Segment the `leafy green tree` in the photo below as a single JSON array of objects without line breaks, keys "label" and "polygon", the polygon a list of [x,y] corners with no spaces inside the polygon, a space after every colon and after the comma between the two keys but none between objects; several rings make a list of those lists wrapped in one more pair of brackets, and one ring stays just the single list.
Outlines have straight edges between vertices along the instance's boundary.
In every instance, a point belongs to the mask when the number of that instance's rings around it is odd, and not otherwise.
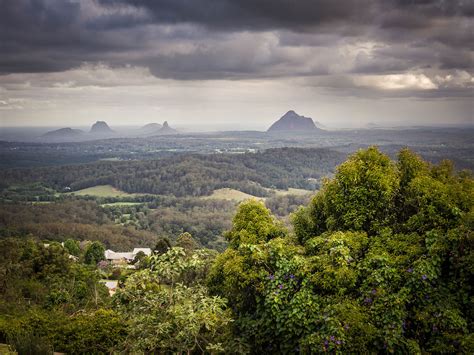
[{"label": "leafy green tree", "polygon": [[422,158],[407,148],[403,148],[398,154],[398,159],[397,166],[400,173],[400,186],[402,189],[407,187],[412,180],[416,177],[422,175],[427,175],[429,172],[429,167],[427,163],[422,160]]},{"label": "leafy green tree", "polygon": [[197,249],[198,245],[190,233],[186,232],[181,234],[180,234],[176,242],[176,246],[179,247],[183,248],[187,253],[191,252],[196,249]]},{"label": "leafy green tree", "polygon": [[70,254],[78,257],[79,256],[81,251],[79,243],[77,240],[70,239],[66,239],[68,240],[64,241],[64,247],[68,252]]},{"label": "leafy green tree", "polygon": [[375,147],[371,147],[366,150],[360,150],[337,168],[337,172],[334,179],[325,181],[322,190],[314,196],[308,207],[297,210],[292,216],[292,220],[297,236],[301,242],[313,236],[329,231],[363,230],[371,234],[375,233],[384,226],[392,226],[396,219],[396,206],[400,180],[397,166],[391,161],[389,157],[383,154]]},{"label": "leafy green tree", "polygon": [[163,237],[159,239],[154,248],[154,252],[159,255],[166,253],[171,247],[171,243],[168,238],[164,237]]},{"label": "leafy green tree", "polygon": [[200,278],[196,278],[186,286],[187,275],[191,272],[199,275],[201,270],[209,263],[206,253],[187,255],[183,248],[177,247],[171,249],[166,253],[154,258],[152,269],[139,271],[130,276],[125,283],[125,287],[119,290],[115,296],[117,307],[128,321],[129,335],[125,343],[126,349],[133,352],[173,352],[183,353],[234,350],[230,325],[232,318],[223,298],[208,295],[207,289],[199,282]]},{"label": "leafy green tree", "polygon": [[[266,261],[266,245],[272,241],[278,244],[287,233],[279,222],[272,216],[270,212],[261,202],[250,200],[240,204],[233,221],[232,228],[225,234],[230,243],[228,249],[218,256],[209,274],[208,283],[211,291],[228,299],[229,304],[236,314],[237,323],[245,324],[239,328],[239,332],[247,332],[256,335],[261,333],[255,333],[248,324],[250,319],[255,315],[258,299],[261,299],[266,277],[271,271],[270,267]],[[294,250],[289,246],[289,250]]]},{"label": "leafy green tree", "polygon": [[88,245],[85,251],[84,256],[84,262],[88,264],[92,264],[95,265],[100,261],[105,259],[105,248],[103,244],[97,241],[94,241]]},{"label": "leafy green tree", "polygon": [[394,212],[395,198],[399,188],[399,175],[396,167],[389,157],[379,152],[377,148],[371,147],[366,150],[361,150],[352,156],[345,162],[338,167],[335,179],[327,183],[323,190],[325,195],[324,213],[326,217],[326,225],[329,230],[362,230],[373,233],[383,226],[388,226],[395,221]]},{"label": "leafy green tree", "polygon": [[144,259],[146,258],[146,254],[142,251],[139,251],[136,255],[133,261],[133,264],[135,264],[139,263]]},{"label": "leafy green tree", "polygon": [[240,204],[236,214],[233,219],[232,228],[224,235],[232,248],[237,248],[243,244],[256,244],[267,241],[273,238],[280,237],[285,235],[285,231],[282,225],[275,220],[270,211],[262,202],[255,200],[249,200]]}]

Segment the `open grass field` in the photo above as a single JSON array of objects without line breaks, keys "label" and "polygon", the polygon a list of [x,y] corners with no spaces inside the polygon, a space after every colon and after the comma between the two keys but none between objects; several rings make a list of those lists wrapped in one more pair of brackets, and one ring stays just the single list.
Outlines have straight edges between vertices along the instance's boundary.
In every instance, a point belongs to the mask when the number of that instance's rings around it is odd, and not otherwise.
[{"label": "open grass field", "polygon": [[117,206],[121,207],[126,206],[132,206],[144,204],[141,202],[115,202],[113,203],[109,203],[101,204],[101,207],[112,207]]},{"label": "open grass field", "polygon": [[[211,195],[202,197],[204,199],[213,199],[230,200],[240,202],[249,199],[255,199],[264,201],[266,197],[259,197],[248,194],[235,189],[227,188],[223,188],[212,191],[214,192]],[[269,192],[274,192],[275,196],[296,195],[303,195],[310,194],[314,193],[314,191],[292,188],[287,189],[289,190],[268,189]]]},{"label": "open grass field", "polygon": [[119,190],[114,187],[110,185],[99,185],[92,187],[72,192],[71,193],[79,196],[83,196],[87,195],[101,197],[130,197],[137,196],[137,194],[130,194],[123,191]]},{"label": "open grass field", "polygon": [[264,198],[254,196],[234,189],[228,188],[221,188],[223,189],[218,189],[213,191],[213,193],[209,196],[205,196],[201,198],[206,199],[210,199],[231,200],[236,201],[238,202],[254,198],[252,199],[264,200]]}]

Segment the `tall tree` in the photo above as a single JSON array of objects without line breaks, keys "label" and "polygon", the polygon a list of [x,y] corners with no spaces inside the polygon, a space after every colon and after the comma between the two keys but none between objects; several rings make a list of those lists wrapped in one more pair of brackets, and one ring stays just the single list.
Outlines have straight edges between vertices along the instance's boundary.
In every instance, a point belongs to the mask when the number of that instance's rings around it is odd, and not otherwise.
[{"label": "tall tree", "polygon": [[84,254],[84,259],[85,263],[90,264],[96,265],[99,261],[104,260],[105,260],[105,248],[103,244],[97,241],[92,241],[87,247]]}]

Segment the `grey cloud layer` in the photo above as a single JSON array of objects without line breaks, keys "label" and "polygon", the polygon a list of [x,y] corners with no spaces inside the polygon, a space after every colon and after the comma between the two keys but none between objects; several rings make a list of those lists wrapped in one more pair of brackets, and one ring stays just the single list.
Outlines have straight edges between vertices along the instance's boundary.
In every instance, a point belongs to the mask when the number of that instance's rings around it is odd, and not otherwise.
[{"label": "grey cloud layer", "polygon": [[[157,77],[184,80],[270,78],[285,77],[306,77],[315,85],[334,88],[344,87],[348,92],[366,94],[366,85],[372,85],[372,90],[385,93],[388,86],[379,84],[376,78],[365,78],[371,75],[380,75],[379,80],[397,80],[401,83],[396,95],[404,95],[402,83],[406,85],[405,95],[416,95],[422,88],[431,96],[469,96],[472,92],[473,42],[472,38],[474,7],[473,1],[459,0],[393,0],[385,1],[363,0],[157,0],[0,0],[0,73],[60,72],[79,67],[84,63],[105,63],[113,67],[121,67],[127,64],[147,68]],[[449,76],[459,78],[454,86],[450,82]],[[399,79],[394,74],[406,75]]]}]

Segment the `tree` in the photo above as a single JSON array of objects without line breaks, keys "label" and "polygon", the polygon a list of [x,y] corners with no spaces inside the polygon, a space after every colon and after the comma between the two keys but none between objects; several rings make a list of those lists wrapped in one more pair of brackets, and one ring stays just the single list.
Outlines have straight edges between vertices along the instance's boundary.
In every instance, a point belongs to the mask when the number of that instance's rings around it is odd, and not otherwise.
[{"label": "tree", "polygon": [[81,251],[79,243],[77,240],[70,239],[66,239],[68,240],[64,241],[64,247],[68,252],[70,254],[78,257],[79,256]]},{"label": "tree", "polygon": [[257,299],[264,285],[264,275],[268,275],[270,271],[264,257],[267,243],[274,240],[276,244],[286,235],[286,231],[278,221],[273,217],[268,209],[260,202],[253,200],[249,200],[240,204],[232,223],[232,228],[226,233],[226,237],[229,241],[229,246],[223,253],[218,256],[209,273],[208,282],[211,291],[228,299],[230,305],[235,311],[239,318],[251,314],[255,311]]},{"label": "tree", "polygon": [[155,246],[154,251],[156,254],[160,255],[166,253],[171,247],[171,243],[168,238],[164,237],[163,237],[159,239]]},{"label": "tree", "polygon": [[192,285],[186,282],[187,275],[191,274],[200,275],[200,270],[206,266],[209,261],[206,255],[198,251],[188,256],[181,247],[174,247],[164,254],[153,257],[152,269],[138,271],[128,278],[123,288],[118,291],[115,297],[118,308],[123,316],[128,319],[129,329],[129,334],[125,344],[128,350],[135,352],[163,352],[182,353],[222,351],[235,351],[235,347],[229,345],[232,341],[232,337],[230,325],[232,321],[231,314],[223,298],[208,295],[207,289],[200,283],[203,279],[195,278]]},{"label": "tree", "polygon": [[84,255],[84,259],[85,263],[90,264],[96,265],[98,262],[105,259],[105,248],[103,244],[97,241],[94,241],[88,245],[85,251]]},{"label": "tree", "polygon": [[140,264],[143,259],[146,258],[146,255],[143,251],[139,251],[135,256],[134,261],[133,259],[133,264],[138,264],[136,263]]},{"label": "tree", "polygon": [[326,217],[326,226],[328,230],[363,230],[373,234],[379,228],[389,225],[394,222],[394,206],[399,187],[399,175],[396,167],[389,157],[383,154],[375,147],[371,147],[366,150],[360,150],[338,167],[335,179],[327,183],[323,189],[325,196],[324,210]]},{"label": "tree", "polygon": [[429,174],[428,164],[421,159],[422,158],[407,148],[403,148],[398,154],[398,159],[397,166],[400,173],[400,186],[402,189],[406,188],[409,184],[416,176]]},{"label": "tree", "polygon": [[190,233],[186,232],[181,234],[180,234],[176,242],[176,246],[183,248],[187,253],[189,253],[196,249],[197,249],[198,245]]},{"label": "tree", "polygon": [[266,208],[262,202],[255,200],[247,200],[239,205],[238,209],[233,219],[232,228],[224,234],[232,248],[237,248],[242,244],[256,244],[267,241],[273,238],[280,237],[285,235],[285,230],[281,223],[277,222],[275,218],[271,214],[270,210]]}]

